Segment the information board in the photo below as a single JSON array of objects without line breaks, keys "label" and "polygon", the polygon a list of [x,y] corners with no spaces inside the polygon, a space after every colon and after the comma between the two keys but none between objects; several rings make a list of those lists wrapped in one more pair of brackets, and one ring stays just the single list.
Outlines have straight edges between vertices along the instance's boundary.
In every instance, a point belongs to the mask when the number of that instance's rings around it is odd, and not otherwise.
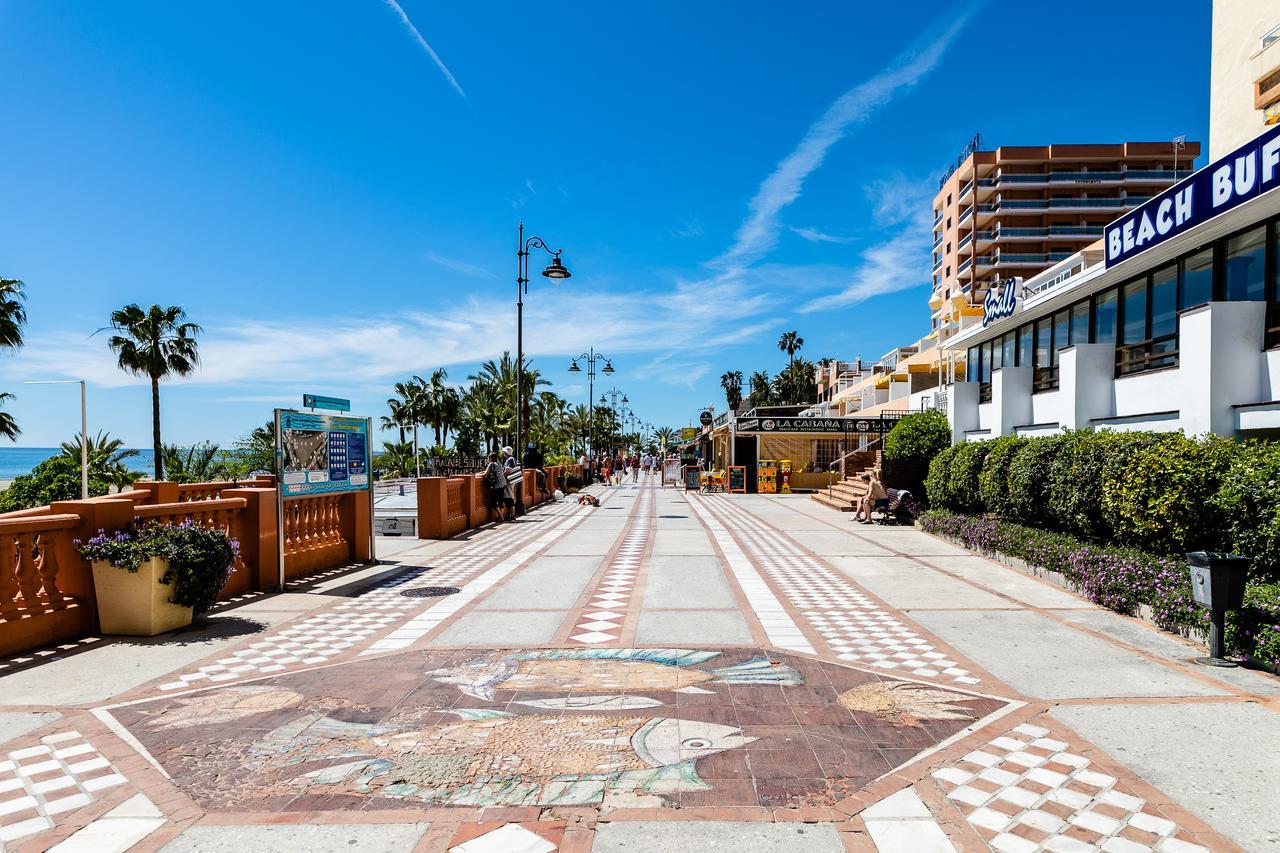
[{"label": "information board", "polygon": [[367,423],[365,418],[281,410],[277,412],[280,429],[278,453],[281,458],[281,490],[285,497],[366,490],[370,488]]},{"label": "information board", "polygon": [[677,459],[672,459],[665,462],[662,469],[662,485],[665,489],[668,483],[675,487],[679,487],[681,483],[681,462]]},{"label": "information board", "polygon": [[746,466],[729,466],[727,470],[727,480],[726,491],[730,493],[735,493],[746,494]]},{"label": "information board", "polygon": [[686,491],[691,490],[696,491],[700,489],[700,468],[696,466],[690,465],[685,467],[684,472],[684,482]]}]

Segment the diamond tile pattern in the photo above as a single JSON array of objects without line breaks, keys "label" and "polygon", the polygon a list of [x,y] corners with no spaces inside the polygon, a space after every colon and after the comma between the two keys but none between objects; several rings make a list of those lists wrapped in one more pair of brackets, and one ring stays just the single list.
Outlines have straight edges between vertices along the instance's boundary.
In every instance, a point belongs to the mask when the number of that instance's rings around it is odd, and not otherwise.
[{"label": "diamond tile pattern", "polygon": [[415,599],[401,595],[404,590],[427,586],[462,586],[547,533],[549,523],[579,515],[583,507],[565,500],[538,513],[547,522],[536,524],[512,524],[471,541],[433,561],[430,568],[408,567],[339,605],[272,632],[258,642],[159,686],[160,691],[172,691],[283,671],[288,668],[320,664],[349,651],[368,645],[372,638],[385,633],[387,629],[432,608],[442,606],[453,596],[437,599]]},{"label": "diamond tile pattern", "polygon": [[43,737],[39,745],[8,752],[0,762],[0,849],[9,842],[52,828],[61,816],[88,805],[105,791],[128,781],[76,730]]},{"label": "diamond tile pattern", "polygon": [[620,642],[623,624],[640,566],[652,535],[653,522],[651,510],[655,501],[651,484],[640,489],[632,510],[631,526],[604,572],[570,637],[570,642],[591,645]]},{"label": "diamond tile pattern", "polygon": [[1161,853],[1198,853],[1207,850],[1141,798],[1121,788],[1116,778],[1092,767],[1092,763],[1042,727],[1023,724],[931,775],[989,845],[997,851],[1157,851]]},{"label": "diamond tile pattern", "polygon": [[979,684],[981,680],[919,635],[909,624],[902,622],[833,569],[807,553],[784,533],[732,504],[732,497],[711,496],[698,499],[743,545],[777,587],[842,660],[924,678],[931,678],[969,685]]}]

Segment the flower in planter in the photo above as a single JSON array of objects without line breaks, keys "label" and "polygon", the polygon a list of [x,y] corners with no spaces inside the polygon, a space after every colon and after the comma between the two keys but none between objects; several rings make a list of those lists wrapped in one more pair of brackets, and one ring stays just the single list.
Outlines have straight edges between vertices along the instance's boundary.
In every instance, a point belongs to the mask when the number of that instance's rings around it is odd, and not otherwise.
[{"label": "flower in planter", "polygon": [[132,527],[109,534],[103,530],[86,542],[75,544],[84,559],[107,562],[122,570],[136,573],[144,562],[156,557],[166,560],[168,568],[160,583],[174,586],[170,599],[174,604],[192,607],[197,614],[212,607],[232,572],[241,545],[222,530],[195,524],[190,518],[177,525],[136,520]]}]

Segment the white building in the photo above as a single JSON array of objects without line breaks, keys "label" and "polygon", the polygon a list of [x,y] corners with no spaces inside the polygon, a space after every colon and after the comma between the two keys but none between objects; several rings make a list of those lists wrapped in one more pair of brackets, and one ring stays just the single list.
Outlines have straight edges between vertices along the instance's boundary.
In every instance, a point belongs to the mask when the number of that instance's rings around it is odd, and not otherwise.
[{"label": "white building", "polygon": [[1280,129],[1277,125],[1106,226],[1103,240],[1003,294],[990,294],[982,323],[947,341],[945,347],[966,354],[966,379],[948,388],[947,407],[955,441],[1011,435],[1045,435],[1072,428],[1183,430],[1186,434],[1259,435],[1280,426],[1280,166]]}]

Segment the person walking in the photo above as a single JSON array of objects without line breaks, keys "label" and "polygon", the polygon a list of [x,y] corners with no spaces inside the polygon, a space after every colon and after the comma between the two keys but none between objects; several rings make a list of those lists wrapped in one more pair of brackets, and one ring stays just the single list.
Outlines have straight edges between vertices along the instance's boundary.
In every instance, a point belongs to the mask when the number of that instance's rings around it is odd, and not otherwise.
[{"label": "person walking", "polygon": [[496,514],[498,523],[505,520],[505,510],[514,508],[514,501],[510,493],[510,487],[506,473],[506,468],[501,464],[497,453],[491,453],[488,458],[488,463],[483,474],[482,482],[488,494],[488,506]]}]

